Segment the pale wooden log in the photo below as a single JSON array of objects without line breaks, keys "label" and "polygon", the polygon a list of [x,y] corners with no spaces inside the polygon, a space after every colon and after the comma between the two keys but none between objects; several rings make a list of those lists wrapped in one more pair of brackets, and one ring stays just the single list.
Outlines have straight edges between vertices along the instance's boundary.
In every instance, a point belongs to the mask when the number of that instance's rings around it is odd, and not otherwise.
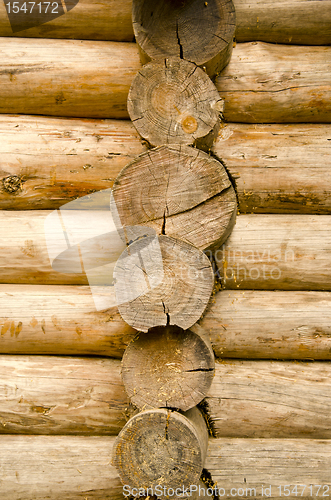
[{"label": "pale wooden log", "polygon": [[139,46],[142,63],[144,64],[152,59],[162,59],[175,56],[185,59],[205,68],[210,77],[217,75],[228,63],[231,56],[233,36],[235,31],[235,12],[232,0],[211,0],[205,3],[188,0],[180,2],[174,1],[161,1],[156,4],[150,0],[133,0],[132,17],[133,27],[136,40]]},{"label": "pale wooden log", "polygon": [[119,217],[123,227],[140,225],[152,227],[158,234],[163,234],[180,239],[195,246],[201,250],[221,245],[231,232],[235,222],[236,212],[236,195],[228,176],[222,164],[205,153],[183,145],[160,146],[142,154],[123,169],[115,181],[113,192]]},{"label": "pale wooden log", "polygon": [[155,488],[159,485],[171,488],[189,487],[199,481],[205,461],[208,444],[208,430],[201,412],[195,407],[183,414],[165,409],[148,410],[139,413],[129,420],[116,439],[113,451],[113,463],[117,469],[123,485],[139,488]]},{"label": "pale wooden log", "polygon": [[32,356],[2,356],[0,366],[1,387],[0,394],[0,433],[17,434],[70,434],[93,435],[117,435],[126,422],[125,414],[129,401],[125,393],[120,373],[120,364],[117,360],[109,359]]},{"label": "pale wooden log", "polygon": [[[48,209],[57,208],[67,202],[93,191],[111,187],[120,170],[146,149],[141,143],[131,123],[123,120],[87,120],[44,117],[0,115],[0,151],[2,162],[0,173],[0,208],[13,210],[20,209]],[[293,125],[286,124],[256,125],[228,123],[223,125],[213,151],[224,163],[235,182],[240,212],[267,213],[331,213],[331,189],[328,182],[331,165],[329,151],[331,135],[331,126],[327,124]],[[3,187],[5,182],[16,180],[16,188],[10,192]]]},{"label": "pale wooden log", "polygon": [[329,397],[331,386],[330,379],[331,367],[329,362],[305,362],[258,360],[228,360],[216,363],[215,377],[206,399],[213,428],[214,434],[218,437],[294,438],[307,437],[319,439],[329,439],[331,435],[330,401]]},{"label": "pale wooden log", "polygon": [[122,361],[122,377],[125,388],[131,402],[141,410],[162,407],[173,408],[185,411],[197,405],[205,397],[212,382],[215,372],[214,354],[210,342],[202,328],[198,328],[196,324],[189,330],[184,331],[178,327],[156,327],[151,329],[146,333],[140,332],[134,340],[130,343],[125,351]]},{"label": "pale wooden log", "polygon": [[[331,359],[330,347],[331,295],[327,292],[313,292],[227,291],[218,293],[212,298],[200,323],[210,337],[216,356],[229,358]],[[99,355],[121,358],[126,347],[137,333],[123,321],[116,309],[96,311],[90,287],[26,285],[0,285],[0,353],[9,354],[40,354]]]},{"label": "pale wooden log", "polygon": [[[0,486],[0,494],[7,500],[43,500],[47,497],[51,500],[84,500],[89,499],[108,500],[119,500],[123,498],[123,489],[115,468],[111,464],[111,459],[114,437],[56,436],[0,436],[0,457],[2,465],[2,480]],[[241,439],[222,438],[209,440],[206,464],[219,488],[223,487],[230,493],[231,488],[257,488],[255,498],[262,498],[262,485],[272,487],[271,499],[285,498],[278,495],[278,486],[287,484],[305,484],[309,485],[330,484],[329,475],[331,464],[331,442],[326,440],[298,439]],[[290,495],[291,500],[300,497],[307,499],[312,497],[308,488],[304,490],[298,486],[298,496]],[[314,486],[313,494],[318,490]]]},{"label": "pale wooden log", "polygon": [[216,88],[205,72],[194,64],[179,58],[170,57],[160,61],[154,61],[144,66],[137,74],[132,83],[128,97],[128,112],[133,123],[140,135],[153,146],[165,144],[180,144],[193,145],[207,151],[209,151],[218,134],[220,122],[219,113],[223,107],[223,103],[220,99]]},{"label": "pale wooden log", "polygon": [[331,47],[304,47],[280,45],[253,42],[251,43],[237,44],[229,64],[215,81],[221,97],[225,100],[223,114],[227,121],[247,123],[294,123],[298,122],[319,123],[329,123],[331,119]]},{"label": "pale wooden log", "polygon": [[239,42],[254,41],[258,40],[268,42],[285,44],[326,45],[331,44],[331,4],[330,0],[317,1],[315,0],[294,0],[285,2],[281,0],[234,0],[236,12],[236,40]]},{"label": "pale wooden log", "polygon": [[219,270],[219,274],[223,287],[227,289],[295,290],[331,290],[330,258],[331,252],[331,218],[327,215],[243,215],[237,218],[237,222],[233,231],[225,244],[213,253]]},{"label": "pale wooden log", "polygon": [[121,0],[121,3],[115,0],[102,1],[90,0],[79,0],[76,6],[61,16],[44,24],[13,33],[4,4],[0,5],[0,30],[1,36],[9,37],[13,36],[20,37],[43,38],[58,38],[81,39],[102,40],[129,41],[133,41],[133,33],[131,15],[131,0]]},{"label": "pale wooden log", "polygon": [[117,261],[114,270],[115,292],[119,311],[123,319],[133,328],[146,332],[152,327],[170,325],[176,325],[185,330],[194,325],[202,315],[208,303],[213,289],[214,281],[213,269],[205,254],[192,245],[181,240],[166,236],[162,235],[158,236],[148,236],[137,240],[130,244],[123,252]]},{"label": "pale wooden log", "polygon": [[[210,472],[220,491],[219,498],[230,496],[237,499],[242,498],[253,498],[264,499],[269,497],[274,500],[284,498],[284,486],[287,485],[286,498],[293,500],[300,497],[308,500],[317,495],[318,485],[328,485],[319,489],[322,494],[330,494],[331,486],[330,482],[331,450],[331,441],[326,441],[303,439],[210,439],[206,467]],[[297,484],[297,494],[293,487]],[[282,486],[280,495],[279,486]],[[309,485],[313,485],[311,491]]]},{"label": "pale wooden log", "polygon": [[[224,287],[228,289],[299,290],[331,290],[331,277],[329,271],[331,263],[330,215],[261,215],[240,215],[232,232],[225,245],[213,252],[216,260]],[[0,226],[4,232],[0,240],[0,282],[15,284],[88,284],[85,274],[66,274],[54,271],[51,267],[45,242],[44,221],[49,211],[1,211],[0,216]],[[210,217],[213,211],[207,211],[206,216]],[[204,252],[209,256],[212,252]]]},{"label": "pale wooden log", "polygon": [[294,125],[249,125],[232,123],[223,125],[213,151],[222,160],[235,183],[240,213],[316,213],[327,214],[331,212],[331,186],[330,182],[331,160],[330,150],[331,144],[331,126],[326,124]]},{"label": "pale wooden log", "polygon": [[313,292],[263,291],[247,290],[243,291],[227,290],[216,294],[211,301],[202,319],[198,322],[209,335],[216,356],[222,358],[256,358],[279,359],[331,359],[330,341],[331,333],[331,294],[327,292]]},{"label": "pale wooden log", "polygon": [[107,42],[63,40],[48,40],[28,39],[0,38],[1,71],[0,78],[1,90],[0,113],[40,114],[58,116],[116,118],[127,117],[126,101],[131,81],[140,67],[137,48],[134,44]]},{"label": "pale wooden log", "polygon": [[[0,414],[1,420],[0,433],[43,434],[112,434],[119,432],[132,412],[127,395],[119,375],[121,364],[119,360],[42,356],[3,356],[1,365]],[[256,360],[224,360],[216,363],[214,379],[201,408],[207,417],[210,431],[218,437],[313,438],[318,439],[331,439],[330,397],[331,364],[319,361],[311,362]],[[160,368],[172,359],[170,353],[160,361]],[[163,409],[161,415],[167,415],[167,409]]]},{"label": "pale wooden log", "polygon": [[0,115],[0,153],[1,157],[0,178],[0,208],[13,210],[18,209],[49,209],[56,208],[74,199],[98,190],[110,188],[122,168],[145,149],[133,127],[128,121],[106,120],[88,120],[26,116]]}]

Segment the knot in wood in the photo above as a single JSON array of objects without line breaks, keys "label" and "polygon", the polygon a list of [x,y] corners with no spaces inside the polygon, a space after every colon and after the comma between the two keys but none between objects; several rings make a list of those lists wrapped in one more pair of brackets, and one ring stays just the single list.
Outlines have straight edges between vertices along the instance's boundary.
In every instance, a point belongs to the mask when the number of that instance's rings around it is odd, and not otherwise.
[{"label": "knot in wood", "polygon": [[16,175],[11,175],[13,176],[8,176],[2,179],[3,189],[8,193],[13,194],[17,192],[18,190],[22,189],[22,179],[21,177]]}]

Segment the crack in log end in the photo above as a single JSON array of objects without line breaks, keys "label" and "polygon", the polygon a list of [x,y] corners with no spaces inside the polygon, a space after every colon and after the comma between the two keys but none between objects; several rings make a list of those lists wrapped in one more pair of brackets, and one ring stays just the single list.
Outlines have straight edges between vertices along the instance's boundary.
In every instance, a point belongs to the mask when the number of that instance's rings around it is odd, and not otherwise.
[{"label": "crack in log end", "polygon": [[170,326],[170,315],[168,311],[166,311],[166,307],[163,301],[162,299],[162,301],[163,309],[166,316],[167,320],[166,326]]},{"label": "crack in log end", "polygon": [[161,232],[162,236],[163,235],[167,234],[165,233],[166,219],[166,211],[164,211],[163,220]]},{"label": "crack in log end", "polygon": [[214,368],[198,368],[196,369],[186,370],[187,373],[192,372],[213,372],[214,370]]},{"label": "crack in log end", "polygon": [[200,403],[197,404],[197,407],[200,411],[206,423],[209,435],[214,438],[218,437],[217,436],[217,432],[216,429],[215,424],[211,416],[210,411],[209,405],[207,400],[203,399]]},{"label": "crack in log end", "polygon": [[203,469],[201,475],[201,481],[206,485],[206,489],[212,489],[213,491],[213,496],[208,498],[212,498],[214,500],[219,500],[219,497],[216,492],[217,492],[217,483],[215,483],[210,472],[206,469]]},{"label": "crack in log end", "polygon": [[11,175],[13,176],[8,176],[2,179],[2,183],[4,191],[10,194],[14,194],[18,192],[18,191],[22,189],[22,185],[23,181],[22,182],[22,177],[15,175]]},{"label": "crack in log end", "polygon": [[180,53],[180,59],[184,59],[183,51],[183,47],[180,41],[179,32],[178,21],[177,19],[176,26],[176,34],[178,42]]},{"label": "crack in log end", "polygon": [[228,176],[235,193],[237,202],[237,212],[239,215],[239,201],[238,188],[237,186],[235,177],[233,176],[222,158],[218,157],[218,155],[212,150],[211,149],[209,153],[211,157],[212,157],[220,163],[223,167],[227,173]]},{"label": "crack in log end", "polygon": [[165,431],[165,439],[168,440],[169,440],[168,430],[169,426],[170,417],[171,415],[171,411],[168,411],[166,422]]}]

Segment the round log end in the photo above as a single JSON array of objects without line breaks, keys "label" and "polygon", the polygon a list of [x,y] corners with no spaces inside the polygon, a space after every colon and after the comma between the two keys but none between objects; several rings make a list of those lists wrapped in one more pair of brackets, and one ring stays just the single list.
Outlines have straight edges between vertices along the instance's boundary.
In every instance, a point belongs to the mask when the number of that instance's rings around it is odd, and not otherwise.
[{"label": "round log end", "polygon": [[121,255],[114,268],[115,288],[116,298],[120,314],[127,323],[134,328],[145,332],[150,328],[157,326],[176,325],[184,329],[188,329],[197,322],[203,313],[207,305],[213,289],[214,281],[213,271],[209,260],[206,255],[195,247],[182,241],[163,235],[152,237],[144,237],[130,244]]},{"label": "round log end", "polygon": [[141,409],[145,409],[163,407],[179,409],[185,411],[195,406],[206,396],[213,379],[215,367],[214,356],[210,343],[204,338],[190,330],[184,330],[176,326],[154,327],[146,333],[140,332],[127,348],[122,359],[122,376],[126,391],[133,404]]},{"label": "round log end", "polygon": [[164,409],[159,409],[144,411],[136,415],[129,420],[118,436],[115,442],[113,456],[113,462],[118,471],[122,483],[132,488],[154,488],[159,485],[168,488],[188,487],[199,482],[205,460],[208,442],[208,433],[205,421],[196,407],[183,414]]},{"label": "round log end", "polygon": [[199,66],[204,66],[209,75],[213,77],[224,68],[228,62],[231,51],[236,22],[234,6],[232,0],[208,0],[208,2],[192,0],[161,0],[157,2],[150,0],[133,0],[132,17],[135,37],[140,49],[143,64],[148,60],[175,56],[195,63]]},{"label": "round log end", "polygon": [[174,145],[170,146],[161,146],[142,154],[125,167],[116,179],[113,190],[114,199],[121,225],[125,228],[142,225],[147,226],[155,230],[157,234],[163,234],[186,241],[203,251],[210,248],[215,248],[223,243],[234,226],[237,207],[235,193],[225,169],[221,163],[204,152],[188,146]]},{"label": "round log end", "polygon": [[153,146],[165,144],[177,144],[198,145],[201,149],[210,150],[217,136],[219,129],[219,112],[222,102],[216,88],[205,72],[190,62],[176,58],[171,58],[160,61],[149,63],[138,72],[131,85],[128,98],[128,111],[133,124],[142,137]]}]

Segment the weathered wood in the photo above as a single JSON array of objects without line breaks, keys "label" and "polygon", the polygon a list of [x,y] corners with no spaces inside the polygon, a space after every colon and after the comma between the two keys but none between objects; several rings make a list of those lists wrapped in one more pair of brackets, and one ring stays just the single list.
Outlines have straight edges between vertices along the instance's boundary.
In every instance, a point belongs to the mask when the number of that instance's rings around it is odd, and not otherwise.
[{"label": "weathered wood", "polygon": [[206,457],[208,442],[208,433],[206,424],[200,411],[196,407],[183,414],[165,409],[148,410],[139,413],[129,420],[116,439],[113,452],[113,462],[117,469],[123,485],[130,485],[131,487],[154,488],[159,485],[174,488],[187,487],[198,482],[200,478]]},{"label": "weathered wood", "polygon": [[[9,435],[0,437],[0,457],[2,465],[2,480],[0,486],[0,494],[7,500],[43,500],[47,497],[51,500],[84,500],[88,499],[107,500],[122,500],[123,490],[115,468],[111,464],[111,459],[114,437],[56,436],[21,436]],[[261,498],[262,487],[272,487],[271,498],[275,499],[280,498],[278,486],[287,484],[308,484],[305,489],[298,487],[299,496],[305,499],[311,498],[309,485],[330,484],[329,475],[331,464],[331,442],[327,440],[299,439],[222,439],[210,439],[206,462],[206,466],[211,473],[219,488],[224,487],[230,493],[231,488],[256,488],[255,498]],[[288,497],[292,500],[298,497],[294,494]],[[233,498],[240,498],[233,490]],[[313,494],[318,489],[313,486]]]},{"label": "weathered wood", "polygon": [[[22,39],[0,38],[1,69],[0,80],[2,91],[0,106],[0,113],[40,114],[61,116],[115,118],[127,118],[126,100],[133,78],[141,66],[136,45],[127,43],[61,40],[24,39],[24,50],[22,50]],[[230,63],[217,79],[217,85],[221,98],[225,99],[224,116],[228,122],[309,122],[330,122],[331,91],[330,62],[331,47],[305,47],[255,43],[236,45]],[[56,72],[57,79],[52,78]]]},{"label": "weathered wood", "polygon": [[[220,489],[219,499],[228,495],[232,498],[255,498],[264,499],[269,497],[275,500],[279,500],[285,496],[291,500],[300,497],[308,500],[317,494],[318,488],[321,493],[329,494],[331,487],[329,473],[331,462],[331,441],[326,441],[303,439],[211,439],[207,456],[206,467],[211,473],[214,480]],[[283,490],[286,484],[289,490]],[[295,491],[294,485],[298,485]],[[323,485],[320,489],[317,485]]]},{"label": "weathered wood", "polygon": [[317,0],[295,0],[291,1],[273,0],[234,0],[236,12],[236,40],[239,42],[254,41],[258,40],[266,42],[279,43],[315,45],[327,45],[331,43],[331,4],[330,0],[323,0],[322,2]]},{"label": "weathered wood", "polygon": [[[331,296],[329,292],[235,291],[219,292],[212,298],[200,323],[210,337],[216,356],[227,358],[330,359],[331,313]],[[137,333],[123,321],[115,308],[103,311],[96,311],[90,288],[82,286],[0,285],[0,353],[9,354],[40,354],[99,355],[121,358],[126,347]]]},{"label": "weathered wood", "polygon": [[1,357],[0,370],[1,383],[0,398],[0,433],[17,434],[70,434],[93,435],[116,435],[126,423],[126,411],[129,401],[125,393],[120,373],[120,364],[117,360],[109,359],[32,356],[3,356]]},{"label": "weathered wood", "polygon": [[191,327],[200,318],[208,303],[213,289],[214,279],[212,267],[206,255],[195,247],[181,240],[162,235],[157,237],[148,236],[131,243],[123,252],[117,261],[114,270],[115,292],[119,311],[123,319],[133,328],[146,332],[149,328],[166,325],[177,325],[185,330]]},{"label": "weathered wood", "polygon": [[158,147],[139,156],[123,169],[115,181],[113,190],[114,198],[121,223],[124,227],[128,226],[141,225],[152,227],[158,234],[162,233],[172,237],[181,239],[195,246],[201,250],[221,245],[231,232],[235,222],[236,210],[236,196],[228,176],[222,164],[205,153],[187,146],[172,145]]},{"label": "weathered wood", "polygon": [[154,327],[146,333],[140,332],[127,348],[122,359],[122,376],[124,385],[131,402],[140,409],[145,409],[163,407],[179,409],[185,411],[197,405],[206,395],[214,377],[215,365],[213,351],[209,341],[202,329],[195,326],[190,330],[185,331],[177,327]]},{"label": "weathered wood", "polygon": [[317,292],[259,291],[251,290],[239,291],[227,290],[216,294],[210,302],[200,323],[211,339],[213,348],[217,357],[224,358],[309,359],[331,359],[330,343],[331,333],[331,294],[327,292]]},{"label": "weathered wood", "polygon": [[24,116],[0,115],[0,153],[1,157],[0,178],[0,208],[13,210],[18,209],[49,209],[56,208],[74,199],[98,190],[110,188],[121,169],[145,149],[133,127],[128,121],[106,120],[89,120]]},{"label": "weathered wood", "polygon": [[[235,37],[238,42],[243,42],[259,40],[266,42],[313,45],[325,45],[330,44],[331,35],[330,30],[331,21],[330,14],[330,0],[317,1],[307,0],[278,1],[244,0],[233,0],[236,12],[236,26]],[[80,0],[73,10],[62,16],[43,25],[16,33],[12,32],[4,4],[0,6],[0,30],[1,36],[11,36],[41,38],[68,38],[100,40],[132,41],[133,35],[131,12],[131,0],[122,0],[120,5],[116,0],[111,0],[107,3],[93,0]]]},{"label": "weathered wood", "polygon": [[235,227],[227,241],[220,249],[214,252],[215,260],[219,270],[219,276],[225,289],[295,290],[331,290],[330,258],[331,252],[331,236],[330,232],[331,220],[328,215],[273,215],[245,215],[238,217]]},{"label": "weathered wood", "polygon": [[304,47],[280,45],[253,42],[251,43],[237,44],[229,64],[215,81],[221,97],[225,100],[223,115],[227,121],[247,123],[295,123],[299,122],[318,123],[330,123],[331,119],[331,47]]},{"label": "weathered wood", "polygon": [[162,59],[175,56],[185,59],[205,68],[208,74],[213,77],[221,71],[228,63],[231,56],[233,36],[235,31],[235,12],[232,0],[211,0],[206,3],[187,0],[181,2],[173,1],[161,1],[156,4],[150,0],[133,0],[132,17],[133,27],[136,40],[139,46],[142,63],[144,64],[152,59]]},{"label": "weathered wood", "polygon": [[214,431],[217,437],[292,438],[308,437],[318,439],[329,439],[331,435],[330,400],[329,401],[331,364],[324,362],[305,362],[258,360],[228,360],[216,364],[215,377],[206,399]]},{"label": "weathered wood", "polygon": [[[226,244],[214,252],[224,287],[230,289],[240,289],[319,290],[331,290],[331,277],[329,271],[331,263],[330,215],[258,215],[242,215],[237,218],[237,222]],[[51,267],[45,242],[44,227],[45,218],[50,211],[0,211],[0,226],[3,232],[0,241],[0,282],[15,284],[88,284],[84,274],[66,274],[54,271]],[[161,311],[162,316],[166,318],[165,314]],[[214,212],[208,212],[208,217]]]},{"label": "weathered wood", "polygon": [[294,125],[249,125],[232,123],[223,125],[213,151],[224,163],[235,182],[240,213],[316,213],[327,214],[331,212],[331,186],[330,182],[331,160],[330,150],[331,142],[331,126],[326,124]]},{"label": "weathered wood", "polygon": [[223,102],[220,98],[216,88],[205,72],[194,64],[179,58],[172,57],[150,63],[140,69],[133,81],[128,96],[128,112],[133,123],[140,135],[153,146],[165,144],[181,144],[194,145],[206,151],[210,149],[218,134],[220,122],[219,113],[223,107]]},{"label": "weathered wood", "polygon": [[0,4],[0,30],[1,36],[9,37],[54,38],[85,39],[98,40],[133,41],[133,33],[131,15],[131,0],[121,0],[121,3],[115,0],[102,1],[90,0],[79,0],[76,6],[71,10],[59,17],[44,24],[13,33],[4,4]]},{"label": "weathered wood", "polygon": [[11,38],[0,38],[1,71],[0,76],[1,92],[0,113],[40,114],[58,116],[114,118],[128,117],[126,100],[132,79],[140,67],[137,48],[134,44],[107,42],[60,40],[25,39],[23,44],[21,39]]},{"label": "weathered wood", "polygon": [[[88,120],[25,116],[0,115],[0,152],[2,160],[0,172],[0,208],[12,210],[35,209],[54,209],[80,196],[102,189],[111,187],[120,170],[147,148],[141,144],[137,133],[130,122],[115,120]],[[293,125],[285,124],[255,125],[230,123],[223,125],[213,151],[224,163],[235,182],[240,213],[331,213],[331,189],[329,182],[331,165],[329,151],[331,135],[331,126],[327,124]],[[6,190],[3,183],[16,181],[16,189]]]}]

